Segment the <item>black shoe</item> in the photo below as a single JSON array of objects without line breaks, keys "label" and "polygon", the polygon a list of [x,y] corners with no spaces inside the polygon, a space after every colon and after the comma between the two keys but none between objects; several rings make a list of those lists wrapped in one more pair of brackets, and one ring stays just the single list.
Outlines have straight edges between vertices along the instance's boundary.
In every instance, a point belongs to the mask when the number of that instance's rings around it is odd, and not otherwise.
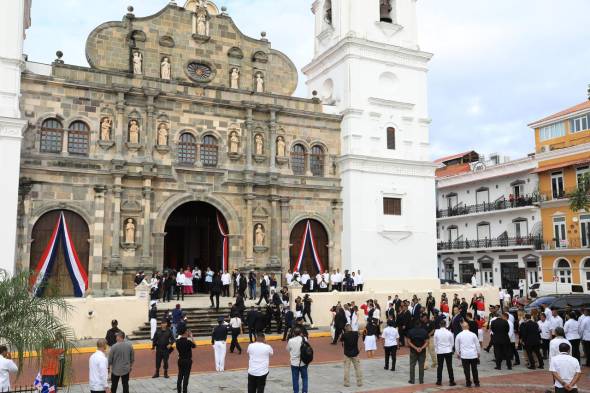
[{"label": "black shoe", "polygon": [[392,370],[390,371],[395,371],[395,367],[390,369]]},{"label": "black shoe", "polygon": [[159,378],[159,373],[155,373],[152,377],[153,378]]},{"label": "black shoe", "polygon": [[512,367],[509,367],[506,369],[511,370],[512,370]]},{"label": "black shoe", "polygon": [[494,367],[495,370],[501,370],[501,367]]},{"label": "black shoe", "polygon": [[164,378],[167,378],[165,379],[169,378],[169,376],[167,372],[164,373]]},{"label": "black shoe", "polygon": [[485,351],[489,353],[490,352],[490,348],[484,348]]},{"label": "black shoe", "polygon": [[415,382],[410,380],[410,381],[407,382],[410,384],[415,384]]},{"label": "black shoe", "polygon": [[480,387],[480,383],[479,382],[475,382],[474,386],[476,387]]},{"label": "black shoe", "polygon": [[520,362],[517,362],[512,365],[516,366],[520,365]]},{"label": "black shoe", "polygon": [[442,383],[440,382],[438,380],[435,384],[439,386],[442,386]]},{"label": "black shoe", "polygon": [[540,369],[544,369],[544,365],[541,365],[537,368]]},{"label": "black shoe", "polygon": [[527,369],[534,370],[536,369],[536,367],[530,366],[528,367],[527,368]]},{"label": "black shoe", "polygon": [[453,381],[449,383],[449,386],[456,386],[456,383]]},{"label": "black shoe", "polygon": [[387,366],[385,366],[384,369],[387,370],[390,368]]},{"label": "black shoe", "polygon": [[472,385],[470,381],[467,381],[466,383],[466,387],[471,387]]}]

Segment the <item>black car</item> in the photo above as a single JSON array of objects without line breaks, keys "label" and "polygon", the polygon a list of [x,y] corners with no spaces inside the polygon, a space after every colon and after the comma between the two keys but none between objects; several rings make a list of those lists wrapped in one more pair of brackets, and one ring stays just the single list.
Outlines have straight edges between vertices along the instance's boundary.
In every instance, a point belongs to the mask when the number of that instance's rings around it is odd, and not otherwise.
[{"label": "black car", "polygon": [[540,309],[543,304],[547,305],[550,308],[556,308],[559,314],[563,316],[564,312],[569,308],[573,311],[580,313],[581,310],[585,308],[590,308],[590,294],[557,294],[553,295],[549,295],[538,298],[533,302],[525,306],[524,309],[526,313],[530,313],[532,309]]}]

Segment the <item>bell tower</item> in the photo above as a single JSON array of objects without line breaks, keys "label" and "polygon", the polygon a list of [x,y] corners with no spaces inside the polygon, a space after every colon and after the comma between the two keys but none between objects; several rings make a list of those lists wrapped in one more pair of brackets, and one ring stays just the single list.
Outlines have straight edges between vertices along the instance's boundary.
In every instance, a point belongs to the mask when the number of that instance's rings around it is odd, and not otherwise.
[{"label": "bell tower", "polygon": [[314,58],[303,70],[306,76],[309,94],[316,90],[326,112],[342,115],[341,138],[341,156],[338,165],[343,184],[344,219],[343,226],[343,269],[361,270],[364,276],[372,278],[437,278],[434,165],[430,160],[429,128],[430,122],[427,105],[427,81],[428,63],[433,55],[419,50],[417,30],[416,0],[316,0],[311,7],[315,18]]}]

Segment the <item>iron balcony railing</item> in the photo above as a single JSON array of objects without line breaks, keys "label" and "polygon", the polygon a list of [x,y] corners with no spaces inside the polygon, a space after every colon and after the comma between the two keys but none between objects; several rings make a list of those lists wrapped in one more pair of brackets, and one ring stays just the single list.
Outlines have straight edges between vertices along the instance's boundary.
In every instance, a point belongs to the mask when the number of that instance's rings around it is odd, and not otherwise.
[{"label": "iron balcony railing", "polygon": [[589,239],[584,242],[579,238],[574,238],[565,240],[560,240],[552,239],[551,241],[545,242],[543,250],[548,250],[571,249],[586,249],[590,248],[590,243]]},{"label": "iron balcony railing", "polygon": [[525,196],[516,198],[500,199],[493,202],[485,202],[480,204],[470,205],[458,204],[457,206],[444,209],[437,210],[437,218],[451,217],[476,213],[485,212],[496,211],[528,206],[532,206],[536,203],[542,202],[540,195],[534,195],[532,196]]},{"label": "iron balcony railing", "polygon": [[541,236],[528,236],[526,237],[518,237],[510,238],[506,237],[502,238],[477,240],[457,240],[453,241],[439,242],[437,246],[437,250],[455,250],[476,249],[503,248],[528,246],[538,250],[543,249],[544,244]]}]

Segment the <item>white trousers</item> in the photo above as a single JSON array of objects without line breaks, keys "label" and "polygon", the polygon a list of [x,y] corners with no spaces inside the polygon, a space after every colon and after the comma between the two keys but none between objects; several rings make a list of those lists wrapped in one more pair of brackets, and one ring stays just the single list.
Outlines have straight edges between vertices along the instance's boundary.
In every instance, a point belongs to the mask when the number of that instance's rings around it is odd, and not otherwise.
[{"label": "white trousers", "polygon": [[214,349],[215,363],[216,371],[220,372],[224,371],[225,358],[227,349],[227,345],[225,341],[215,341],[214,346],[213,344]]},{"label": "white trousers", "polygon": [[154,336],[157,329],[157,321],[155,318],[151,318],[150,321],[150,337],[152,340]]}]

